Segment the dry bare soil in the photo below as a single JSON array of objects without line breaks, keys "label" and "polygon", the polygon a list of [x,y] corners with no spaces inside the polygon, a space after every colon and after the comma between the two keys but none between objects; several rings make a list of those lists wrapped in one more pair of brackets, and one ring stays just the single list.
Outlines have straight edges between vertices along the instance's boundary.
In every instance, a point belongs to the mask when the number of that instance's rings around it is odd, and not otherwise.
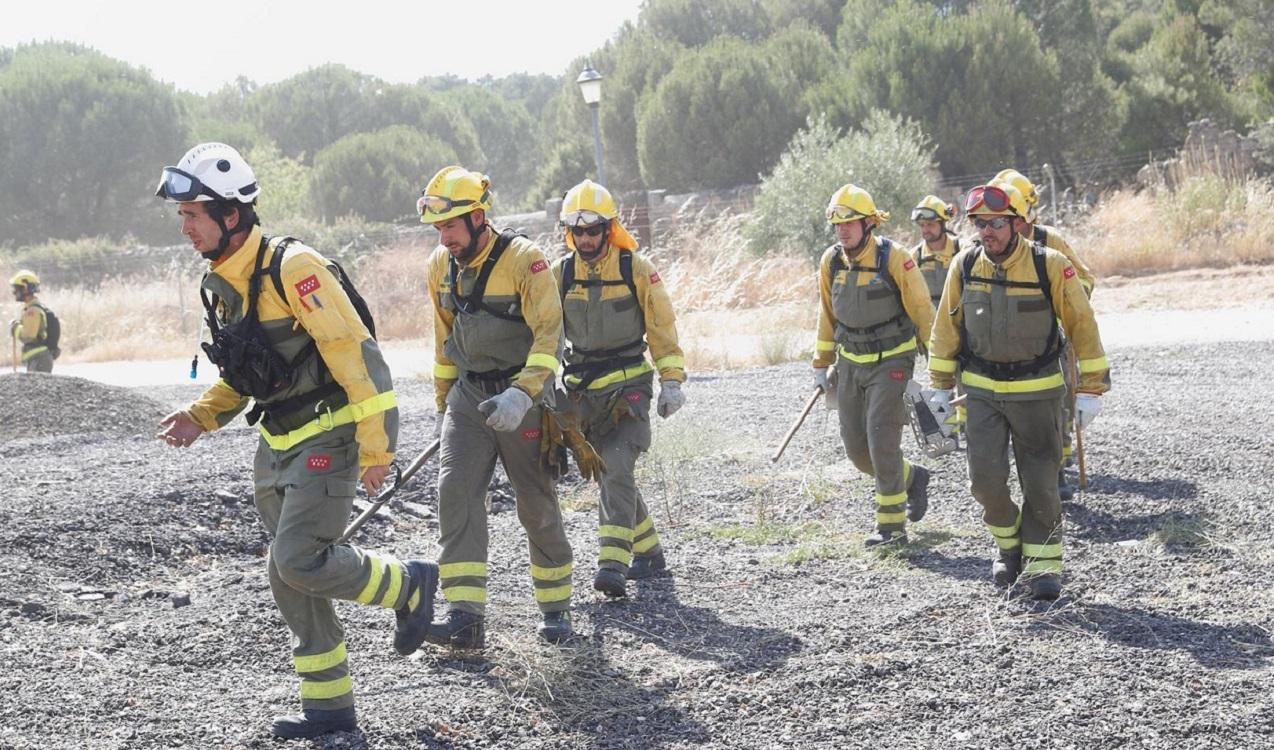
[{"label": "dry bare soil", "polygon": [[[643,460],[641,482],[668,549],[673,575],[635,585],[628,600],[607,603],[592,592],[596,491],[574,480],[561,485],[565,515],[577,556],[575,613],[580,639],[562,648],[537,643],[524,537],[512,512],[494,513],[489,642],[482,654],[426,649],[405,660],[391,653],[392,613],[343,603],[362,730],[291,746],[332,748],[812,748],[901,746],[931,748],[1254,748],[1274,745],[1271,473],[1274,469],[1268,398],[1274,343],[1125,347],[1111,354],[1115,389],[1086,441],[1089,489],[1067,505],[1067,590],[1052,606],[1003,595],[989,583],[990,541],[968,492],[959,455],[933,461],[932,509],[901,551],[877,554],[861,547],[872,522],[871,485],[843,459],[834,415],[816,411],[777,467],[767,458],[808,392],[808,367],[797,364],[693,377],[684,412],[658,425],[655,449]],[[270,542],[252,508],[250,470],[255,434],[241,424],[210,436],[184,452],[167,448],[150,437],[159,414],[192,396],[189,388],[122,390],[65,377],[0,376],[0,648],[0,748],[269,748],[268,718],[298,706],[287,631],[270,598],[262,559]],[[358,542],[407,556],[437,555],[434,474],[427,468],[404,496],[410,502],[370,523]],[[420,450],[431,433],[432,397],[427,383],[400,381],[404,455]]]}]

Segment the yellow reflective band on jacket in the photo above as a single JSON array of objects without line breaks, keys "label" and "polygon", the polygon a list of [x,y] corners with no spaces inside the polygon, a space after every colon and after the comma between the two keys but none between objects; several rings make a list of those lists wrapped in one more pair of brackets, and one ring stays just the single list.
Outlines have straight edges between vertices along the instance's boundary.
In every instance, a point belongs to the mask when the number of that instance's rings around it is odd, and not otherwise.
[{"label": "yellow reflective band on jacket", "polygon": [[485,603],[487,599],[487,592],[484,587],[468,586],[457,586],[447,587],[443,586],[443,591],[446,601],[453,603],[458,602]]},{"label": "yellow reflective band on jacket", "polygon": [[345,642],[341,642],[334,648],[326,652],[312,655],[294,656],[293,659],[295,668],[298,673],[309,673],[318,672],[338,666],[347,659],[347,651]]},{"label": "yellow reflective band on jacket", "polygon": [[527,356],[526,367],[542,367],[554,371],[558,370],[559,364],[558,359],[551,355],[540,353],[532,353]]},{"label": "yellow reflective band on jacket", "polygon": [[1078,363],[1080,373],[1087,373],[1096,372],[1109,369],[1109,363],[1107,357],[1103,356],[1102,357],[1088,360],[1080,360]]},{"label": "yellow reflective band on jacket", "polygon": [[1022,547],[1024,556],[1039,558],[1060,558],[1063,553],[1063,546],[1061,543],[1047,544],[1041,544],[1023,543]]},{"label": "yellow reflective band on jacket", "polygon": [[633,529],[615,525],[600,525],[598,529],[598,536],[612,538],[626,541],[630,541],[634,538],[634,533]]},{"label": "yellow reflective band on jacket", "polygon": [[300,689],[300,694],[303,699],[319,700],[335,698],[352,692],[352,678],[347,675],[337,679],[326,681],[317,681],[302,678]]},{"label": "yellow reflective band on jacket", "polygon": [[655,363],[655,367],[661,370],[668,368],[676,368],[685,369],[685,364],[684,355],[666,355],[657,359]]},{"label": "yellow reflective band on jacket", "polygon": [[441,578],[472,577],[487,577],[487,564],[483,562],[457,562],[453,563],[439,564],[439,573]]},{"label": "yellow reflective band on jacket", "polygon": [[[589,384],[588,390],[600,389],[615,383],[621,382],[645,373],[650,372],[654,369],[647,360],[629,367],[614,371],[606,375],[597,378]],[[574,375],[568,375],[565,379],[567,383],[574,385],[582,381],[582,377]]]},{"label": "yellow reflective band on jacket", "polygon": [[816,340],[816,344],[815,347],[816,351],[824,352],[833,351],[836,349],[836,342],[834,341]]},{"label": "yellow reflective band on jacket", "polygon": [[634,543],[632,548],[634,553],[640,554],[645,552],[658,545],[659,541],[657,535],[653,533],[648,536]]},{"label": "yellow reflective band on jacket", "polygon": [[917,348],[917,341],[914,336],[901,344],[890,349],[878,353],[856,354],[850,352],[843,347],[839,350],[840,355],[852,362],[859,364],[871,364],[892,357]]},{"label": "yellow reflective band on jacket", "polygon": [[453,380],[459,378],[459,367],[455,365],[447,365],[439,363],[435,363],[434,367],[433,374],[436,379],[448,379]]},{"label": "yellow reflective band on jacket", "polygon": [[573,564],[569,563],[565,565],[551,568],[542,567],[534,564],[530,565],[532,577],[537,580],[546,581],[553,581],[567,578],[571,575],[573,568]]},{"label": "yellow reflective band on jacket", "polygon": [[930,370],[935,372],[950,373],[955,373],[957,366],[957,360],[934,357],[931,356],[928,363]]},{"label": "yellow reflective band on jacket", "polygon": [[24,362],[39,354],[48,351],[48,346],[41,345],[24,351],[21,356],[21,360]]},{"label": "yellow reflective band on jacket", "polygon": [[630,565],[632,558],[632,552],[626,549],[610,545],[603,544],[599,548],[598,556],[599,560],[607,560],[619,562],[625,565]]},{"label": "yellow reflective band on jacket", "polygon": [[334,412],[330,411],[324,413],[314,420],[296,429],[281,435],[274,435],[268,432],[263,423],[258,423],[259,430],[266,443],[274,450],[285,451],[311,437],[343,425],[357,422],[369,416],[386,411],[397,406],[396,397],[394,391],[387,391],[355,404],[349,404]]},{"label": "yellow reflective band on jacket", "polygon": [[1061,560],[1057,559],[1030,559],[1023,568],[1022,573],[1027,574],[1054,573],[1060,573],[1063,568],[1063,564]]},{"label": "yellow reflective band on jacket", "polygon": [[569,583],[560,586],[545,588],[536,588],[534,592],[535,600],[540,603],[556,602],[570,599],[572,592],[572,587]]},{"label": "yellow reflective band on jacket", "polygon": [[1001,381],[966,371],[961,372],[961,380],[966,386],[987,390],[997,394],[1014,393],[1025,393],[1049,390],[1064,387],[1063,375],[1059,372],[1045,377],[1013,381]]}]

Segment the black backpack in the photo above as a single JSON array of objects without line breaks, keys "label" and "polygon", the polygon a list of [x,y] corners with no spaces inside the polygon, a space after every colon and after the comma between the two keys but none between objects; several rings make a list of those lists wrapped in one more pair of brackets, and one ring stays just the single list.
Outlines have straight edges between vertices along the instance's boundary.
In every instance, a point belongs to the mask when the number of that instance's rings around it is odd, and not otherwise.
[{"label": "black backpack", "polygon": [[46,335],[44,343],[51,355],[55,360],[60,354],[59,344],[60,340],[60,322],[55,313],[51,310],[42,304],[37,305],[44,313],[46,321]]},{"label": "black backpack", "polygon": [[[373,339],[377,338],[373,317],[365,300],[357,290],[352,281],[339,263],[330,259],[326,259],[327,263],[335,268],[337,279]],[[281,276],[281,267],[285,252],[290,245],[299,240],[290,236],[285,236],[279,241],[274,250],[269,267],[269,273],[276,291],[282,300],[286,302],[287,298]],[[265,238],[266,243],[273,238]]]}]

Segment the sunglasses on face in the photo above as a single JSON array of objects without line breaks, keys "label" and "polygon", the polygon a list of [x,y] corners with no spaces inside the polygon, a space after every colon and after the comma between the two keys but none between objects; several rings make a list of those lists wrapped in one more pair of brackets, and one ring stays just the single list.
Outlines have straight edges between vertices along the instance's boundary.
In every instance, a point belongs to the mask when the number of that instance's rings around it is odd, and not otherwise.
[{"label": "sunglasses on face", "polygon": [[994,186],[980,186],[972,189],[967,196],[965,207],[966,213],[971,212],[984,205],[992,211],[1003,211],[1010,207],[1009,195],[1002,189]]},{"label": "sunglasses on face", "polygon": [[580,237],[584,236],[593,237],[600,237],[605,231],[608,225],[604,224],[596,224],[598,225],[580,227],[576,226],[569,227],[569,230],[574,237]]},{"label": "sunglasses on face", "polygon": [[980,230],[989,227],[997,230],[1002,229],[1011,224],[1012,217],[1004,216],[996,216],[988,219],[976,218],[973,221],[975,227]]}]

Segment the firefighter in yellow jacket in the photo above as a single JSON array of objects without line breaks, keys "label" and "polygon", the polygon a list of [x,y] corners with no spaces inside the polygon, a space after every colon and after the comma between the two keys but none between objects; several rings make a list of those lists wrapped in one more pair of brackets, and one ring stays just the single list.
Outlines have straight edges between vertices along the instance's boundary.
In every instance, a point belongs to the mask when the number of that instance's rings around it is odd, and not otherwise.
[{"label": "firefighter in yellow jacket", "polygon": [[959,252],[960,245],[949,225],[955,218],[955,207],[934,195],[927,195],[912,209],[911,220],[917,224],[923,239],[912,251],[912,255],[925,280],[932,304],[936,306],[940,298],[952,258]]},{"label": "firefighter in yellow jacket", "polygon": [[[1084,427],[1096,417],[1109,384],[1108,367],[1093,314],[1074,266],[1060,253],[1029,241],[1020,234],[1030,209],[1018,190],[1002,183],[973,188],[966,199],[966,213],[974,222],[980,240],[956,256],[941,299],[930,343],[930,373],[935,392],[930,402],[937,412],[948,412],[957,369],[961,385],[968,394],[966,432],[971,492],[983,508],[983,518],[999,549],[991,571],[996,584],[1008,587],[1023,576],[1034,599],[1053,600],[1060,594],[1063,551],[1062,509],[1055,479],[1062,452],[1062,400],[1066,391],[1060,368],[1061,322],[1077,351],[1081,373],[1077,399],[1077,418]],[[1010,448],[1024,496],[1021,509],[1013,502],[1009,488]]]},{"label": "firefighter in yellow jacket", "polygon": [[423,643],[432,615],[438,576],[436,563],[421,560],[401,561],[390,555],[336,542],[348,521],[359,479],[370,494],[383,484],[394,456],[399,417],[389,371],[376,343],[342,283],[343,272],[312,249],[289,238],[264,237],[254,209],[260,189],[251,169],[236,150],[221,143],[204,143],[189,150],[176,167],[165,167],[156,194],[177,206],[183,233],[210,264],[201,286],[212,342],[203,346],[222,378],[187,408],[162,420],[159,437],[174,446],[187,447],[203,434],[224,427],[253,400],[247,419],[259,427],[260,439],[254,466],[255,503],[272,538],[267,569],[274,599],[293,636],[293,664],[299,676],[303,713],[276,718],[271,732],[287,739],[356,729],[353,693],[344,634],[331,600],[339,599],[393,609],[398,620],[393,645],[400,654],[409,655]]},{"label": "firefighter in yellow jacket", "polygon": [[[1086,294],[1091,298],[1095,284],[1095,277],[1088,267],[1057,229],[1038,223],[1038,193],[1031,181],[1015,169],[1004,169],[994,177],[993,184],[1007,183],[1020,192],[1027,203],[1029,213],[1022,232],[1028,241],[1043,245],[1062,253],[1071,263]],[[1068,345],[1063,351],[1063,375],[1066,380],[1067,394],[1064,401],[1063,444],[1063,464],[1069,464],[1072,456],[1075,390],[1076,386],[1072,377],[1075,359],[1074,348]],[[1067,480],[1064,467],[1059,467],[1058,478],[1059,493],[1063,501],[1070,500],[1074,490]]]},{"label": "firefighter in yellow jacket", "polygon": [[934,314],[924,279],[913,257],[903,248],[875,233],[876,226],[889,215],[879,210],[868,192],[851,184],[837,190],[825,211],[839,241],[823,252],[818,271],[820,310],[813,365],[816,383],[826,391],[834,390],[842,437],[848,456],[859,470],[875,478],[876,532],[865,540],[866,546],[906,542],[906,521],[918,522],[927,510],[929,473],[923,466],[913,466],[902,456],[901,437],[906,418],[903,394],[914,370],[915,355],[929,336]]},{"label": "firefighter in yellow jacket", "polygon": [[[626,579],[645,579],[666,569],[666,560],[649,511],[635,482],[634,470],[637,459],[651,445],[650,406],[654,398],[653,381],[657,372],[660,382],[656,412],[667,419],[683,405],[684,356],[678,342],[674,311],[665,285],[649,258],[636,253],[638,243],[618,219],[618,207],[612,195],[601,185],[585,180],[566,193],[560,215],[570,252],[553,264],[554,276],[560,290],[567,343],[564,372],[565,395],[557,406],[570,412],[606,464],[600,482],[598,567],[593,588],[613,598],[626,595]],[[654,366],[645,357],[648,346]]]},{"label": "firefighter in yellow jacket", "polygon": [[21,347],[20,359],[25,364],[27,372],[51,373],[54,359],[58,356],[57,340],[59,329],[56,318],[37,297],[40,283],[37,274],[28,270],[21,270],[10,279],[14,300],[24,305],[20,317],[10,323],[10,335]]},{"label": "firefighter in yellow jacket", "polygon": [[548,263],[539,246],[510,231],[498,232],[486,219],[493,200],[487,177],[454,165],[441,170],[430,180],[417,204],[422,221],[437,228],[440,243],[429,258],[428,289],[435,306],[435,386],[441,442],[439,479],[440,575],[448,610],[431,628],[428,640],[434,644],[476,649],[484,646],[489,544],[485,496],[498,456],[515,490],[518,518],[527,533],[534,596],[544,618],[538,632],[546,641],[557,642],[572,636],[569,610],[572,592],[572,552],[563,526],[553,478],[539,460],[543,410],[551,397],[562,345],[562,308]]}]

